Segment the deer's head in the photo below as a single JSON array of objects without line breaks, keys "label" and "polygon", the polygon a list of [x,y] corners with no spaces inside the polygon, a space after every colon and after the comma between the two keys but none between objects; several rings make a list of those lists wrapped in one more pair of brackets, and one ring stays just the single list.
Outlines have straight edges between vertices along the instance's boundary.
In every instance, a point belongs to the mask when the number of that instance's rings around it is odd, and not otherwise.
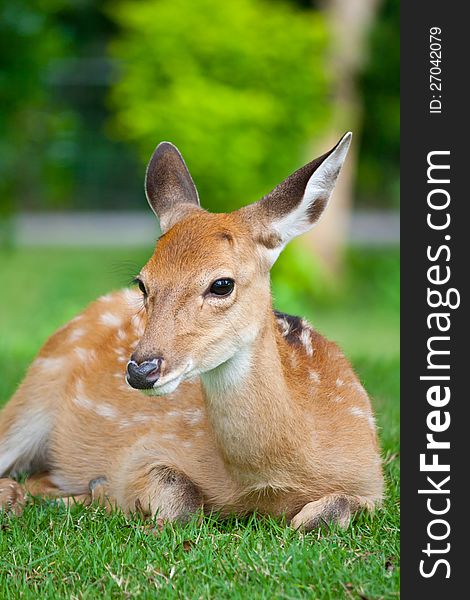
[{"label": "deer's head", "polygon": [[271,309],[269,270],[288,241],[310,229],[318,220],[325,209],[350,145],[351,134],[347,133],[333,149],[295,172],[259,201],[229,214],[208,213],[200,207],[198,193],[181,155],[171,143],[163,142],[157,147],[148,165],[145,182],[147,199],[158,219],[162,234],[150,259],[140,272],[138,279],[144,298],[147,315],[146,329],[128,365],[127,379],[130,385],[156,395],[166,394],[174,390],[182,380],[214,370],[251,345],[266,325]]}]

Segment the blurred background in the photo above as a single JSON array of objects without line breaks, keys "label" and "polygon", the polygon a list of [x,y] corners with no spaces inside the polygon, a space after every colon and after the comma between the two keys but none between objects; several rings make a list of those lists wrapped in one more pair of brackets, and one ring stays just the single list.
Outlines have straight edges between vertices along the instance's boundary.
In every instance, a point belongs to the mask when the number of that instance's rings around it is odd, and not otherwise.
[{"label": "blurred background", "polygon": [[171,139],[183,152],[207,209],[223,212],[259,198],[297,167],[328,149],[346,129],[355,133],[354,155],[348,160],[353,175],[341,178],[347,190],[338,190],[332,213],[344,202],[358,214],[390,214],[398,205],[399,109],[398,0],[242,0],[223,2],[216,0],[120,0],[104,3],[91,0],[9,0],[0,5],[0,99],[0,194],[3,243],[27,242],[11,218],[19,213],[129,211],[148,212],[142,190],[144,167],[157,142]]},{"label": "blurred background", "polygon": [[103,2],[92,0],[4,0],[0,4],[0,270],[3,284],[0,300],[0,349],[3,357],[0,382],[0,402],[11,393],[35,352],[47,336],[97,295],[113,287],[126,285],[151,253],[157,233],[143,193],[144,167],[158,141],[170,140],[180,148],[197,185],[203,206],[219,213],[256,200],[301,165],[329,149],[346,130],[354,131],[354,144],[332,202],[320,225],[286,250],[273,269],[274,302],[282,310],[307,316],[320,330],[343,345],[371,386],[389,385],[387,395],[397,396],[399,285],[398,281],[399,41],[399,0],[118,0]]}]

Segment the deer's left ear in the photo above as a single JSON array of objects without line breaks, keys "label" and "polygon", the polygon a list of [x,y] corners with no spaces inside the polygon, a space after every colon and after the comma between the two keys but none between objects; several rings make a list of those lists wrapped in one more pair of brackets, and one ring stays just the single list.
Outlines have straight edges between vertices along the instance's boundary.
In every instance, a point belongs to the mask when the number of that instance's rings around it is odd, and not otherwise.
[{"label": "deer's left ear", "polygon": [[165,233],[178,221],[194,210],[201,210],[197,190],[182,156],[176,147],[168,142],[162,142],[156,148],[148,164],[145,180],[145,192],[150,206],[158,218],[161,231]]},{"label": "deer's left ear", "polygon": [[317,222],[324,211],[333,190],[350,145],[352,134],[348,131],[330,151],[309,163],[294,173],[277,186],[274,190],[257,202],[241,209],[240,213],[250,222],[258,243],[267,250],[266,255],[272,265],[284,247],[291,239],[309,230]]}]

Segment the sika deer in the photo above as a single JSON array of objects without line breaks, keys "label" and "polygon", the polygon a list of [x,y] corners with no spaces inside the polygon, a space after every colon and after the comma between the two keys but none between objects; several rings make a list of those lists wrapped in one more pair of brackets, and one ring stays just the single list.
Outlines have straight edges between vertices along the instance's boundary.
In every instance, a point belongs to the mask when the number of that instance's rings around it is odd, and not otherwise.
[{"label": "sika deer", "polygon": [[[271,515],[285,514],[294,527],[313,528],[326,520],[346,526],[353,511],[373,507],[382,499],[383,483],[375,423],[368,396],[342,352],[300,319],[272,311],[269,271],[287,241],[313,227],[325,208],[350,144],[351,134],[346,134],[332,150],[297,171],[258,202],[229,214],[211,214],[200,208],[196,189],[179,151],[170,143],[159,144],[151,159],[146,174],[146,195],[163,231],[151,258],[136,278],[140,290],[122,290],[99,299],[49,339],[30,368],[25,379],[0,416],[0,474],[47,471],[50,475],[33,483],[61,495],[91,494],[130,512],[136,509],[162,518],[184,520],[200,509],[241,514],[256,510]],[[22,488],[10,479],[0,480],[0,502],[6,505],[22,500]]]}]

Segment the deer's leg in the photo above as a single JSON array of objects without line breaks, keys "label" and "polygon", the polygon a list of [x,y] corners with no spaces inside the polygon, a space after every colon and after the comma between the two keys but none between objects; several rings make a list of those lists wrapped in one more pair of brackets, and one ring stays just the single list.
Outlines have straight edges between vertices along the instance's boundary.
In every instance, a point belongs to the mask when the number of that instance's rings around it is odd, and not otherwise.
[{"label": "deer's leg", "polygon": [[23,485],[12,479],[6,478],[0,479],[0,508],[19,516],[23,510],[27,495],[40,496],[57,496],[61,494],[56,486],[50,481],[48,473],[41,473],[28,478]]},{"label": "deer's leg", "polygon": [[35,496],[60,499],[66,506],[71,506],[75,504],[81,504],[88,505],[95,501],[108,508],[105,484],[107,480],[103,477],[89,481],[89,493],[85,494],[80,494],[72,496],[66,495],[52,481],[48,472],[36,474],[28,478],[25,482],[24,487],[26,492],[31,495]]},{"label": "deer's leg", "polygon": [[187,475],[175,468],[158,462],[154,463],[145,462],[141,467],[134,469],[133,473],[123,472],[109,482],[103,477],[89,483],[93,499],[108,507],[118,507],[128,513],[139,512],[145,516],[152,516],[156,515],[162,520],[186,522],[203,507],[203,498],[200,491]]},{"label": "deer's leg", "polygon": [[36,496],[46,498],[55,498],[59,499],[67,506],[71,506],[78,503],[87,505],[91,503],[91,494],[81,494],[73,496],[64,495],[64,492],[53,483],[48,472],[39,473],[27,478],[24,484],[24,488],[27,493],[32,496]]},{"label": "deer's leg", "polygon": [[187,522],[203,505],[203,499],[202,494],[188,476],[174,468],[163,465],[154,465],[140,483],[140,489],[138,493],[139,508],[144,514],[148,513],[152,515],[158,514],[159,518],[172,521]]},{"label": "deer's leg", "polygon": [[22,513],[25,501],[25,491],[22,485],[12,479],[6,478],[0,478],[0,511],[3,511],[14,514],[18,516]]},{"label": "deer's leg", "polygon": [[13,479],[5,478],[0,479],[0,509],[18,516],[22,514],[26,500],[28,496],[36,496],[46,498],[56,498],[61,500],[67,507],[78,503],[88,505],[91,501],[91,494],[84,494],[73,496],[65,496],[63,492],[56,486],[51,481],[48,473],[40,473],[28,478],[23,485],[20,484]]},{"label": "deer's leg", "polygon": [[352,514],[362,508],[373,508],[373,503],[361,498],[339,494],[331,494],[305,505],[291,520],[291,525],[293,528],[308,531],[330,524],[337,524],[341,527],[346,528],[349,524]]},{"label": "deer's leg", "polygon": [[64,496],[60,489],[51,481],[49,472],[41,472],[33,475],[27,478],[24,484],[25,491],[32,496],[49,497],[55,497]]}]

